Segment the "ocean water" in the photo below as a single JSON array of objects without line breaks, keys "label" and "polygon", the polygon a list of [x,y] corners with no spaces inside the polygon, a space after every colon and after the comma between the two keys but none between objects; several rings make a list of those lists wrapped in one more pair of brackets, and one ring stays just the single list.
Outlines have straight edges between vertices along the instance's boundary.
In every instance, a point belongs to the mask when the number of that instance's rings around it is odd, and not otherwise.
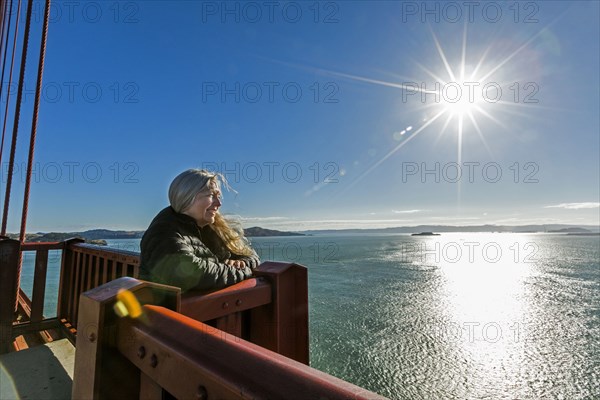
[{"label": "ocean water", "polygon": [[[262,259],[295,262],[309,268],[310,344],[311,366],[393,399],[599,399],[600,393],[600,237],[571,236],[546,234],[489,234],[457,233],[426,237],[413,237],[406,235],[347,235],[253,238],[252,242]],[[108,240],[110,247],[139,251],[139,241]],[[50,256],[49,281],[56,283],[60,252]],[[56,294],[47,290],[46,315],[52,315]],[[32,256],[23,267],[23,284],[31,276],[33,261]]]}]

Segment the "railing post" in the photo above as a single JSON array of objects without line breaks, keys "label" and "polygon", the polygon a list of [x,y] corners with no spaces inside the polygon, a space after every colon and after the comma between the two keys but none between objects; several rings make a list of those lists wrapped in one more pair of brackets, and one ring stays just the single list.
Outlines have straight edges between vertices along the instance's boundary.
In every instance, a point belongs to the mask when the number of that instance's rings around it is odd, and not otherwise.
[{"label": "railing post", "polygon": [[[116,329],[119,318],[113,310],[117,294],[122,290],[129,290],[142,305],[147,304],[159,305],[176,311],[180,310],[180,289],[173,287],[142,281],[128,277],[122,277],[83,293],[80,298],[79,307],[78,338],[76,342],[76,352],[72,395],[72,399],[108,399],[125,398],[130,399],[139,398],[140,384],[140,377],[139,370],[124,357],[116,348],[117,333]],[[147,355],[140,353],[142,358]],[[143,320],[143,316],[138,317]]]},{"label": "railing post", "polygon": [[268,305],[251,310],[251,322],[250,341],[261,346],[308,365],[309,361],[308,316],[308,294],[307,271],[306,267],[294,263],[266,262],[259,266],[255,273],[256,277],[263,277],[269,280],[272,286],[272,302]]},{"label": "railing post", "polygon": [[66,318],[70,315],[70,297],[73,287],[73,253],[70,248],[71,244],[84,242],[84,239],[72,238],[63,242],[59,283],[59,288],[57,306],[57,316],[59,320]]},{"label": "railing post", "polygon": [[31,315],[31,322],[38,322],[42,321],[47,277],[48,257],[49,249],[38,249],[36,252],[35,261],[34,278],[32,294],[31,300],[32,304]]},{"label": "railing post", "polygon": [[6,237],[0,237],[0,355],[10,351],[13,340],[12,333],[12,327],[15,315],[15,306],[18,292],[17,283],[17,278],[20,249],[21,245],[20,242]]}]

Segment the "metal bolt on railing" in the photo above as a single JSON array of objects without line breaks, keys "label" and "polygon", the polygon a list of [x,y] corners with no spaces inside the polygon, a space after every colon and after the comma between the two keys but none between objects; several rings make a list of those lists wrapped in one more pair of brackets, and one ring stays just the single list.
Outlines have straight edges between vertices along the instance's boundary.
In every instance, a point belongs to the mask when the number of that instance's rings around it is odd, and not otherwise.
[{"label": "metal bolt on railing", "polygon": [[144,346],[140,346],[138,350],[137,354],[140,359],[142,359],[144,358],[146,354],[146,350]]},{"label": "metal bolt on railing", "polygon": [[152,368],[155,368],[158,364],[158,359],[156,355],[154,354],[153,354],[150,359],[150,364]]},{"label": "metal bolt on railing", "polygon": [[197,400],[208,400],[208,394],[205,386],[200,385],[198,389],[197,396],[196,395]]}]

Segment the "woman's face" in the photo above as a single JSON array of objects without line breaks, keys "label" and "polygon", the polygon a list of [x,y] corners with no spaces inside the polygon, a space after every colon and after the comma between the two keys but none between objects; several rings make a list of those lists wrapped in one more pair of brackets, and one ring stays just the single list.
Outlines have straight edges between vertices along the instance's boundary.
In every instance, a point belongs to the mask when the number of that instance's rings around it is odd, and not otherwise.
[{"label": "woman's face", "polygon": [[206,188],[197,194],[189,208],[182,213],[190,216],[195,219],[198,226],[202,227],[206,225],[214,223],[215,215],[222,204],[221,201],[221,193],[217,185],[211,182]]}]

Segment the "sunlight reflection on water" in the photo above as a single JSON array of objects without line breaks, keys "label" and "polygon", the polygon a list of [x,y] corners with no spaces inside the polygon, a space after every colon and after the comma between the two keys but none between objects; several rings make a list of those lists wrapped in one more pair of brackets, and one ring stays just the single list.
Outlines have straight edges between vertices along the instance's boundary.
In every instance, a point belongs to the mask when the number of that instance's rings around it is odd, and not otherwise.
[{"label": "sunlight reflection on water", "polygon": [[[311,268],[312,305],[311,324],[311,358],[313,366],[395,399],[430,398],[491,398],[495,399],[590,398],[600,395],[597,383],[598,373],[593,360],[600,354],[598,341],[599,325],[597,300],[599,257],[597,238],[573,238],[547,235],[503,234],[445,234],[432,237],[393,236],[372,238],[340,238],[339,264]],[[360,277],[357,284],[352,284],[352,277]]]}]

